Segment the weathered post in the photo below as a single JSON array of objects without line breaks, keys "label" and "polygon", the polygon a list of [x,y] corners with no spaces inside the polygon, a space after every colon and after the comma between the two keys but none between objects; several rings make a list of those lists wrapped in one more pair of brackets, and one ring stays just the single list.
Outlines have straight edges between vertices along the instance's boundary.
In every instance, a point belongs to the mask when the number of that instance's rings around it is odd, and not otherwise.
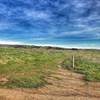
[{"label": "weathered post", "polygon": [[75,59],[73,54],[72,58],[72,62],[73,64],[72,66],[74,69],[75,65]]}]

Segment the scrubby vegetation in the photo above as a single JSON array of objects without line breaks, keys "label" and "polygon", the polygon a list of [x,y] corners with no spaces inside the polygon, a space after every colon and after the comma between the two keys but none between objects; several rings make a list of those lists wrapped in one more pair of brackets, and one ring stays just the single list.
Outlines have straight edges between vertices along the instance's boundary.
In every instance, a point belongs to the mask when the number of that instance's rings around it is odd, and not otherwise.
[{"label": "scrubby vegetation", "polygon": [[[28,48],[30,47],[23,48],[5,47],[1,47],[0,50],[0,87],[8,87],[12,88],[17,87],[29,88],[33,88],[43,86],[47,83],[45,79],[46,77],[52,73],[52,71],[56,71],[58,67],[59,64],[62,64],[63,67],[71,70],[77,72],[81,73],[85,75],[84,79],[91,81],[100,81],[100,51],[94,50],[59,50],[51,48],[50,49],[44,48]],[[75,69],[72,68],[72,57],[73,53],[75,56]]]},{"label": "scrubby vegetation", "polygon": [[100,81],[100,62],[97,61],[99,58],[96,60],[96,58],[94,62],[92,57],[90,60],[89,57],[85,58],[84,59],[84,55],[80,57],[79,56],[75,56],[75,65],[73,69],[72,65],[72,61],[73,60],[69,59],[64,60],[64,62],[62,64],[63,67],[72,71],[83,74],[84,75],[84,79],[88,81]]},{"label": "scrubby vegetation", "polygon": [[58,62],[64,59],[64,54],[65,53],[54,50],[54,51],[52,50],[38,49],[19,48],[14,48],[8,47],[10,48],[0,48],[0,86],[11,87],[23,87],[27,88],[38,87],[45,85],[46,82],[45,77],[49,75],[50,74],[52,70],[56,70]]}]

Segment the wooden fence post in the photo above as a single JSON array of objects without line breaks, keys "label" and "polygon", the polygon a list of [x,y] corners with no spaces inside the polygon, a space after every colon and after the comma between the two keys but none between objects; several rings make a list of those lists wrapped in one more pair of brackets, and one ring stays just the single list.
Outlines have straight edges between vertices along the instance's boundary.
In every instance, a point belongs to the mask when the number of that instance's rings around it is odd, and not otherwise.
[{"label": "wooden fence post", "polygon": [[72,66],[74,69],[75,65],[75,59],[73,54],[72,61],[73,65]]}]

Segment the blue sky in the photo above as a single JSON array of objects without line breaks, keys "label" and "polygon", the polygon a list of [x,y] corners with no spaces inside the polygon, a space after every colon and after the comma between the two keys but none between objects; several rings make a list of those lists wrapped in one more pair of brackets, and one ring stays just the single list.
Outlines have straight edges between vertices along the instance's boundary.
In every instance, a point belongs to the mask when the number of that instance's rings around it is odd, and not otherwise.
[{"label": "blue sky", "polygon": [[5,44],[3,43],[14,44],[29,44],[46,45],[50,45],[68,47],[88,47],[99,48],[100,46],[100,0],[0,0],[0,43]]}]

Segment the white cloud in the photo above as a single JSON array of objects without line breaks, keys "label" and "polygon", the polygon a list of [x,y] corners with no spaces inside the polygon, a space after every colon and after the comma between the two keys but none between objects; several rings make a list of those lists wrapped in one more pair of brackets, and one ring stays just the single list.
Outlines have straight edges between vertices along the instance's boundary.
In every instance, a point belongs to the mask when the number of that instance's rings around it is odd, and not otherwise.
[{"label": "white cloud", "polygon": [[16,41],[6,40],[0,40],[0,44],[6,44],[15,45],[19,45],[24,43]]},{"label": "white cloud", "polygon": [[0,22],[0,30],[8,29],[12,27],[14,24],[13,23],[5,22]]},{"label": "white cloud", "polygon": [[[85,36],[89,36],[90,34],[90,39],[100,39],[100,27],[92,27],[85,25],[81,25],[81,24],[77,27],[82,27],[83,29],[75,31],[69,31],[68,33],[68,31],[60,33],[57,33],[56,30],[51,30],[50,32],[52,33],[49,33],[50,37],[54,38],[52,37],[58,37],[67,36],[74,35],[78,36],[83,34]],[[76,24],[76,26],[77,26],[77,25]]]},{"label": "white cloud", "polygon": [[7,12],[7,7],[3,4],[0,3],[0,14],[6,14]]},{"label": "white cloud", "polygon": [[[77,35],[81,33],[94,32],[97,33],[95,32],[100,32],[100,27],[93,27],[95,28],[91,27],[87,27],[86,29],[80,31],[76,31],[66,32],[63,34],[67,35],[68,34],[72,35],[76,34]],[[91,33],[91,34],[92,34],[93,33]]]},{"label": "white cloud", "polygon": [[93,15],[89,16],[87,19],[87,21],[96,20],[100,20],[100,16],[95,12],[94,11]]},{"label": "white cloud", "polygon": [[28,18],[31,18],[35,20],[49,20],[50,18],[50,13],[41,11],[29,10],[25,10],[24,13]]},{"label": "white cloud", "polygon": [[36,38],[33,38],[33,40],[37,41],[41,41],[49,39],[50,38],[44,37],[40,37]]}]

